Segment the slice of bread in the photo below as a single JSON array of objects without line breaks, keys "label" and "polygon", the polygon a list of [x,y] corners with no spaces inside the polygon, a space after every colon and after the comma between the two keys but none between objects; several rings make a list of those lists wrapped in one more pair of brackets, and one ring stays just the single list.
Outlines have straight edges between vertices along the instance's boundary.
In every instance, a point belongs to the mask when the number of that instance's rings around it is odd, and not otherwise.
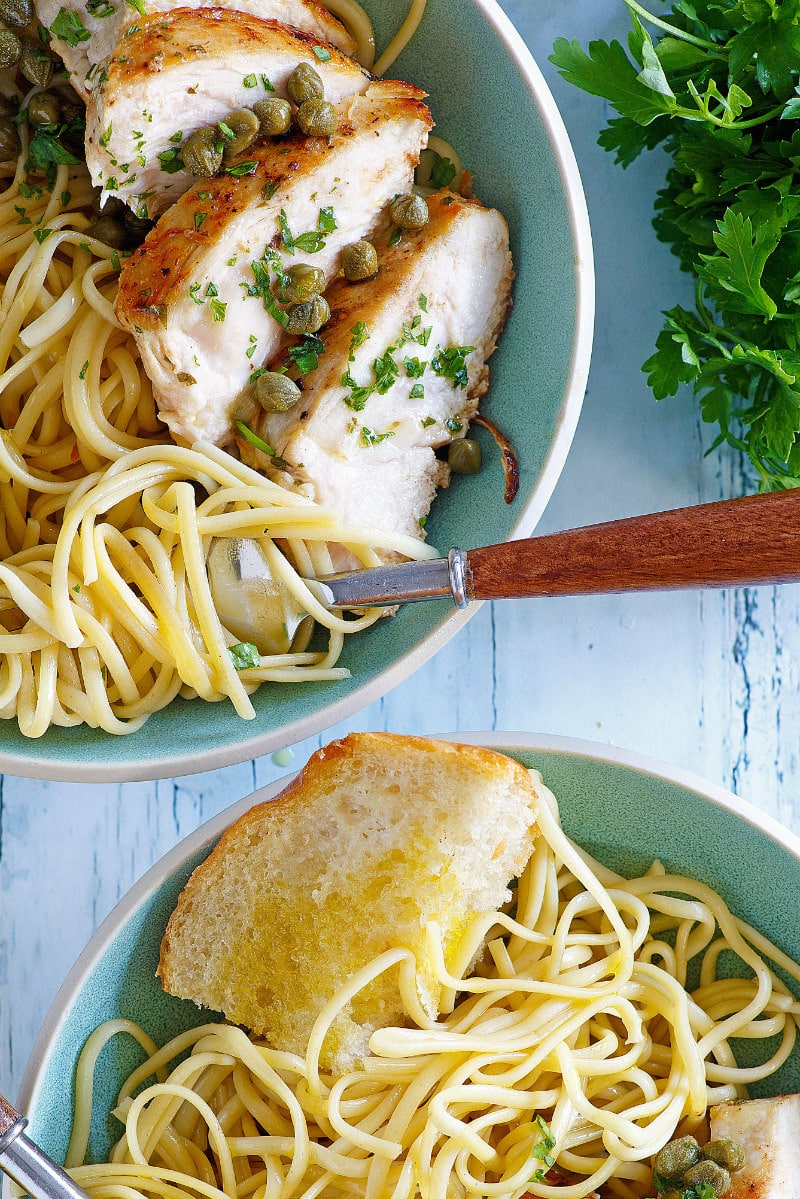
[{"label": "slice of bread", "polygon": [[[498,909],[510,896],[507,885],[527,864],[537,833],[538,797],[529,773],[511,758],[482,748],[390,734],[352,734],[317,751],[299,775],[273,800],[255,806],[228,829],[207,860],[193,873],[172,914],[162,944],[158,972],[166,991],[219,1011],[281,1049],[304,1055],[313,1023],[329,999],[357,970],[389,948],[406,947],[416,956],[419,997],[429,1017],[436,1018],[441,991],[426,952],[425,925],[435,920],[443,930],[446,963],[451,961],[462,932],[475,914]],[[374,1028],[405,1022],[395,968],[361,990],[333,1023],[320,1055],[323,1066],[339,1074],[368,1052],[369,1037]]]}]

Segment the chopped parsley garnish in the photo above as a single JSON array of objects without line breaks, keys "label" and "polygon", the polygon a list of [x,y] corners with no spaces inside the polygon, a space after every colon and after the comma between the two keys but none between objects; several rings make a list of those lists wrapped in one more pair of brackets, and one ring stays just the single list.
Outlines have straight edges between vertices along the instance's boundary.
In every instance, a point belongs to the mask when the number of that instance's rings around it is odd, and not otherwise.
[{"label": "chopped parsley garnish", "polygon": [[260,657],[258,649],[255,644],[247,642],[239,642],[229,647],[229,653],[234,666],[238,670],[242,670],[257,667],[260,662]]},{"label": "chopped parsley garnish", "polygon": [[258,83],[258,79],[256,74],[252,73],[243,77],[243,86],[248,89],[256,87]]},{"label": "chopped parsley garnish", "polygon": [[64,127],[60,127],[57,132],[45,132],[41,127],[36,129],[29,143],[28,152],[28,158],[25,165],[27,170],[43,170],[51,188],[55,178],[55,169],[57,165],[77,165],[80,160],[63,145],[60,139]]},{"label": "chopped parsley garnish", "polygon": [[[271,260],[265,251],[265,258],[251,262],[251,269],[253,273],[254,284],[241,283],[247,297],[260,297],[267,311],[284,329],[288,325],[289,317],[287,312],[280,307],[271,290],[270,273]],[[274,256],[280,265],[280,260],[278,256]]]},{"label": "chopped parsley garnish", "polygon": [[235,140],[236,135],[232,129],[224,121],[220,120],[216,122],[217,127],[220,131],[225,139],[230,141]]},{"label": "chopped parsley garnish", "polygon": [[225,319],[227,304],[225,302],[215,298],[210,299],[210,309],[212,313],[213,320],[216,322],[221,322]]},{"label": "chopped parsley garnish", "polygon": [[337,225],[332,207],[320,208],[317,229],[295,236],[291,232],[285,211],[281,209],[278,217],[278,221],[283,245],[288,253],[293,254],[295,249],[308,253],[316,253],[324,247],[326,235],[336,229]]},{"label": "chopped parsley garnish", "polygon": [[377,433],[365,426],[361,426],[361,437],[362,443],[366,446],[374,446],[395,435],[390,431],[382,433]]},{"label": "chopped parsley garnish", "polygon": [[387,244],[391,247],[399,243],[402,237],[402,229],[397,225],[392,231]]},{"label": "chopped parsley garnish", "polygon": [[262,74],[261,73],[260,77],[262,85],[266,91],[271,92],[275,92],[275,87],[266,75]]},{"label": "chopped parsley garnish", "polygon": [[116,10],[114,5],[107,0],[87,0],[86,5],[87,12],[96,18],[104,18],[112,15]]},{"label": "chopped parsley garnish", "polygon": [[173,147],[158,154],[159,162],[163,171],[168,174],[172,174],[180,171],[184,168],[184,164],[179,147]]},{"label": "chopped parsley garnish", "polygon": [[270,457],[275,457],[275,452],[273,448],[250,429],[245,422],[235,419],[234,423],[238,431],[245,440],[254,447]]},{"label": "chopped parsley garnish", "polygon": [[319,209],[318,222],[318,226],[319,230],[327,234],[336,230],[338,226],[335,217],[332,207],[327,206]]},{"label": "chopped parsley garnish", "polygon": [[195,231],[199,231],[201,227],[208,215],[206,212],[195,212],[193,220]]},{"label": "chopped parsley garnish", "polygon": [[86,29],[77,13],[69,10],[62,6],[50,27],[50,32],[70,46],[74,47],[90,39],[90,32]]},{"label": "chopped parsley garnish", "polygon": [[53,233],[53,229],[48,227],[33,230],[34,236],[38,243],[41,244]]},{"label": "chopped parsley garnish", "polygon": [[419,357],[405,357],[403,363],[407,376],[411,378],[420,378],[424,373],[427,366],[427,362],[420,361]]},{"label": "chopped parsley garnish", "polygon": [[18,214],[19,218],[16,225],[22,226],[31,224],[32,221],[26,210],[23,206],[14,205],[14,211]]},{"label": "chopped parsley garnish", "polygon": [[350,345],[349,360],[353,362],[354,356],[354,350],[364,343],[370,336],[366,323],[363,321],[359,321],[351,328],[351,340]]},{"label": "chopped parsley garnish", "polygon": [[456,168],[454,163],[449,159],[437,154],[431,170],[431,183],[433,187],[439,188],[448,186],[454,178],[456,173]]},{"label": "chopped parsley garnish", "polygon": [[89,362],[87,359],[83,364],[79,373],[79,379],[84,380],[88,371],[89,366]]},{"label": "chopped parsley garnish", "polygon": [[412,399],[419,399],[424,398],[425,392],[424,386],[421,382],[413,385],[408,396]]},{"label": "chopped parsley garnish", "polygon": [[426,428],[432,425],[436,424],[436,420],[433,416],[429,415],[422,419],[420,423],[422,428]]},{"label": "chopped parsley garnish", "polygon": [[421,293],[418,299],[418,306],[422,311],[427,312],[427,296]]},{"label": "chopped parsley garnish", "polygon": [[536,1122],[541,1133],[541,1139],[532,1147],[531,1154],[534,1159],[542,1164],[534,1173],[533,1180],[541,1182],[545,1180],[546,1173],[555,1163],[555,1158],[552,1153],[557,1145],[547,1122],[537,1113]]},{"label": "chopped parsley garnish", "polygon": [[313,47],[313,52],[319,61],[326,62],[331,59],[331,55],[330,51],[323,47],[318,45]]},{"label": "chopped parsley garnish", "polygon": [[144,0],[126,0],[127,3],[143,16],[146,14],[145,4]]},{"label": "chopped parsley garnish", "polygon": [[475,346],[453,346],[446,349],[439,348],[431,360],[431,368],[439,375],[452,381],[454,387],[459,387],[463,388],[467,386],[468,378],[465,360],[468,354],[475,350]]},{"label": "chopped parsley garnish", "polygon": [[233,166],[226,168],[225,173],[233,177],[241,177],[251,175],[255,173],[258,163],[254,160],[247,160],[234,164]]},{"label": "chopped parsley garnish", "polygon": [[325,346],[323,340],[315,334],[305,334],[297,345],[290,348],[288,352],[289,357],[299,370],[301,375],[307,375],[317,368],[320,356],[325,352]]}]

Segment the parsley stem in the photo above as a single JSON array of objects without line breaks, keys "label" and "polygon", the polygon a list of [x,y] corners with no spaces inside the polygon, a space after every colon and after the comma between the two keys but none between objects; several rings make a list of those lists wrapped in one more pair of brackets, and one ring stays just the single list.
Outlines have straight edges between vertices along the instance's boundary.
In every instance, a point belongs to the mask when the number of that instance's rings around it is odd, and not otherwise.
[{"label": "parsley stem", "polygon": [[706,39],[698,37],[676,27],[650,13],[634,0],[623,0],[630,11],[635,12],[646,21],[681,40],[719,54],[722,50],[719,45]]},{"label": "parsley stem", "polygon": [[740,130],[751,128],[767,123],[780,115],[786,105],[781,103],[758,117],[743,121],[735,120],[726,120],[713,114],[704,104],[703,99],[690,79],[687,85],[690,92],[699,107],[696,114],[693,109],[677,108],[672,115],[682,117],[691,120],[706,120],[720,128]]}]

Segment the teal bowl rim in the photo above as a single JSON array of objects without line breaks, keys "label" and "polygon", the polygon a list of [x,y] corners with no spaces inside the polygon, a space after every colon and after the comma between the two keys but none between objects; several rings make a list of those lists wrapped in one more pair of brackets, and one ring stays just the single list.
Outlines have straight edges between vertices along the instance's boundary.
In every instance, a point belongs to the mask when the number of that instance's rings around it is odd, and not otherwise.
[{"label": "teal bowl rim", "polygon": [[[20,1086],[18,1105],[21,1111],[34,1114],[40,1099],[49,1053],[79,1000],[90,974],[122,926],[147,902],[171,875],[216,841],[230,824],[253,805],[274,798],[297,772],[292,772],[232,804],[188,835],[156,862],[121,899],[97,929],[67,975],[51,1005],[35,1041]],[[482,746],[501,752],[541,752],[598,762],[657,779],[682,790],[690,792],[746,824],[800,862],[800,835],[723,787],[686,770],[642,754],[583,739],[547,734],[486,731],[437,734],[435,739]]]},{"label": "teal bowl rim", "polygon": [[[30,753],[12,749],[0,752],[0,772],[33,779],[105,783],[137,781],[176,777],[241,763],[315,735],[358,712],[393,689],[438,652],[482,606],[474,601],[467,609],[450,611],[418,642],[395,659],[388,667],[338,700],[279,727],[248,735],[243,721],[242,738],[220,746],[210,746],[194,753],[186,750],[136,759],[134,750],[127,760],[90,761],[58,753],[37,758],[33,746]],[[470,0],[495,31],[532,93],[562,182],[574,253],[575,321],[571,355],[561,407],[556,418],[556,430],[534,488],[520,508],[505,540],[530,536],[547,505],[566,460],[578,422],[589,372],[594,328],[595,301],[593,253],[588,211],[577,162],[563,121],[545,79],[517,29],[494,0]]]}]

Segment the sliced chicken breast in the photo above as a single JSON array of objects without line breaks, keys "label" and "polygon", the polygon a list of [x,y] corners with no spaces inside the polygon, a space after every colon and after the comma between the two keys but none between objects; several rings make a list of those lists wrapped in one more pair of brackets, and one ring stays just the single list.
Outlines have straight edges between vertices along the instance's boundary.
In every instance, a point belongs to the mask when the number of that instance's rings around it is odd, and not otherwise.
[{"label": "sliced chicken breast", "polygon": [[743,1168],[732,1173],[730,1186],[725,1193],[725,1199],[800,1199],[800,1095],[793,1094],[769,1098],[730,1102],[710,1108],[711,1137],[733,1140],[744,1149],[745,1161]]},{"label": "sliced chicken breast", "polygon": [[[404,232],[399,243],[379,247],[379,272],[373,280],[351,284],[340,276],[326,293],[333,315],[319,335],[325,345],[315,368],[297,379],[304,392],[300,401],[285,413],[260,415],[255,431],[274,451],[282,464],[281,481],[298,483],[322,504],[334,507],[347,523],[363,523],[420,537],[436,487],[446,481],[447,469],[435,456],[434,449],[465,433],[488,384],[488,363],[510,306],[513,272],[506,221],[498,212],[444,190],[428,198],[429,222],[418,232]],[[270,367],[298,376],[296,350],[282,354]]]},{"label": "sliced chicken breast", "polygon": [[130,25],[117,45],[107,69],[107,77],[92,92],[87,103],[86,160],[94,185],[126,202],[139,216],[155,218],[195,180],[182,166],[180,144],[195,129],[221,121],[235,108],[249,107],[257,100],[273,95],[285,97],[288,78],[299,63],[310,63],[323,81],[326,99],[334,104],[367,88],[372,77],[353,60],[332,47],[323,49],[313,37],[275,22],[229,8],[176,8],[167,13],[147,16]]},{"label": "sliced chicken breast", "polygon": [[407,191],[432,122],[420,90],[402,82],[374,82],[363,96],[352,97],[338,107],[338,132],[327,139],[293,136],[284,141],[256,143],[247,153],[254,166],[251,174],[236,178],[225,175],[197,182],[165,213],[122,270],[116,310],[122,325],[133,331],[163,417],[177,440],[223,443],[231,438],[239,400],[253,368],[275,353],[283,333],[269,285],[275,265],[305,262],[321,268],[329,279],[338,271],[342,246],[369,235],[394,194]]},{"label": "sliced chicken breast", "polygon": [[[70,41],[52,33],[51,45],[64,61],[75,89],[86,99],[94,88],[104,81],[109,61],[119,40],[129,28],[148,15],[165,13],[176,7],[170,0],[100,0],[89,5],[86,0],[36,0],[36,13],[41,23],[51,30],[54,24],[57,30],[64,25]],[[272,19],[306,33],[318,42],[335,46],[345,54],[352,56],[356,50],[355,41],[342,24],[315,0],[198,0],[181,7],[202,8],[206,7],[231,8],[264,19]]]}]

